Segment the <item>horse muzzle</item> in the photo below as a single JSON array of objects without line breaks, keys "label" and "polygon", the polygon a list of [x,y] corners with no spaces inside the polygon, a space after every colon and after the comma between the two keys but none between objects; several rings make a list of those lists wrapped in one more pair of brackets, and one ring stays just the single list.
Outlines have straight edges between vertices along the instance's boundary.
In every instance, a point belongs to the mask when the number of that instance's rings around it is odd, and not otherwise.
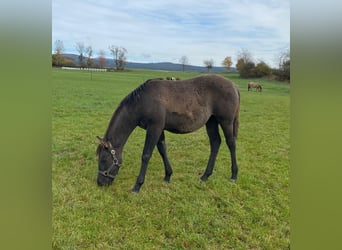
[{"label": "horse muzzle", "polygon": [[112,185],[112,184],[114,180],[114,178],[108,176],[104,176],[100,174],[98,174],[97,179],[97,185],[100,186],[108,186]]}]

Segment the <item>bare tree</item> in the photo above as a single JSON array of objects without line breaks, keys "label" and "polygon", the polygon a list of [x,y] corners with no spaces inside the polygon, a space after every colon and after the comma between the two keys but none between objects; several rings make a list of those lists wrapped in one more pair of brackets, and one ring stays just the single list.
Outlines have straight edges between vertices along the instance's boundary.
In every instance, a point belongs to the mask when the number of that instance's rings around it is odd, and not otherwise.
[{"label": "bare tree", "polygon": [[64,49],[64,45],[62,41],[60,40],[56,40],[55,43],[55,54],[62,54],[62,53]]},{"label": "bare tree", "polygon": [[52,63],[54,66],[58,66],[58,67],[63,65],[64,59],[63,55],[62,55],[64,48],[63,42],[60,40],[56,40],[55,43],[55,52],[52,56]]},{"label": "bare tree", "polygon": [[279,57],[279,69],[277,73],[278,77],[276,77],[280,80],[285,80],[290,81],[290,51],[291,50],[287,49],[281,53]]},{"label": "bare tree", "polygon": [[126,64],[127,64],[126,57],[127,50],[123,47],[120,47],[112,45],[108,47],[110,48],[109,49],[114,58],[114,60],[116,67],[117,70],[123,70]]},{"label": "bare tree", "polygon": [[84,62],[84,58],[85,46],[83,42],[77,42],[75,46],[75,47],[79,54],[79,61],[80,67],[84,67],[85,66],[83,60]]},{"label": "bare tree", "polygon": [[187,56],[183,55],[180,59],[179,61],[181,65],[182,64],[183,73],[185,71],[185,67],[189,62]]},{"label": "bare tree", "polygon": [[246,49],[241,49],[238,53],[237,57],[237,61],[241,60],[244,64],[251,63],[253,62],[252,54]]},{"label": "bare tree", "polygon": [[279,57],[279,68],[283,67],[284,64],[286,64],[286,62],[290,60],[290,53],[289,49],[284,50],[286,51],[281,52],[280,56]]},{"label": "bare tree", "polygon": [[213,68],[214,63],[213,59],[208,59],[210,60],[204,60],[204,64],[205,66],[208,70],[208,73],[212,67]]},{"label": "bare tree", "polygon": [[87,59],[87,67],[92,67],[93,65],[93,60],[92,58],[93,50],[91,46],[88,46],[85,51],[86,54],[88,58]]}]

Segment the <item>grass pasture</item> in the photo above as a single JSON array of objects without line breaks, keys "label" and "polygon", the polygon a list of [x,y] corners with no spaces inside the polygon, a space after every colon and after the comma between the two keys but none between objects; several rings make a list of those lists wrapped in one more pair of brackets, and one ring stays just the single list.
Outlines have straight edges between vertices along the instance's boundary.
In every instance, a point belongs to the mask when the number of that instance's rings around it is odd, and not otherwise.
[{"label": "grass pasture", "polygon": [[169,157],[174,173],[169,184],[163,182],[164,170],[162,161],[156,149],[151,159],[147,171],[145,183],[138,194],[130,193],[139,171],[141,155],[145,134],[144,130],[136,128],[127,142],[123,154],[123,164],[112,186],[101,188],[96,186],[97,163],[95,152],[97,146],[96,135],[102,136],[115,109],[119,103],[130,91],[149,78],[172,76],[189,78],[199,73],[151,71],[133,71],[120,73],[69,71],[52,69],[52,183],[53,205],[52,218],[53,232],[52,245],[53,249],[289,249],[290,244],[289,205],[289,144],[290,105],[289,85],[270,81],[262,81],[263,92],[247,92],[247,81],[233,74],[225,75],[237,84],[241,93],[240,126],[237,144],[237,159],[239,167],[239,176],[236,184],[230,182],[230,156],[222,134],[223,142],[220,149],[213,174],[206,183],[199,183],[199,177],[204,171],[209,155],[209,142],[204,128],[190,134],[177,135],[166,132],[166,139]]}]

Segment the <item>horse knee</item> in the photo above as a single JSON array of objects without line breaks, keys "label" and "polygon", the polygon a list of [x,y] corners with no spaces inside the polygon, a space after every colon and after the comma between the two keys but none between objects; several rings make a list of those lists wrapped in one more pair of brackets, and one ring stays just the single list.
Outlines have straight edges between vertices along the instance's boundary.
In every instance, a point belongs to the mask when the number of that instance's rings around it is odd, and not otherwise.
[{"label": "horse knee", "polygon": [[143,163],[147,164],[149,161],[152,155],[153,154],[143,154],[142,157],[142,163]]},{"label": "horse knee", "polygon": [[230,149],[234,149],[233,148],[235,149],[236,145],[235,138],[233,138],[228,140],[227,139],[227,144]]}]

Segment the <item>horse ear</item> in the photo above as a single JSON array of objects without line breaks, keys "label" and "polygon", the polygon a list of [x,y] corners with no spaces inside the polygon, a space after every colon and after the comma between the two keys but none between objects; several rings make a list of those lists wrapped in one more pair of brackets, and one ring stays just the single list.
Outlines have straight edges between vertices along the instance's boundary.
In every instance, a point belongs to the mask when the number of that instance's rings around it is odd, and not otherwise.
[{"label": "horse ear", "polygon": [[100,145],[104,146],[106,148],[112,148],[112,146],[110,142],[108,141],[106,141],[98,136],[96,136],[99,141]]},{"label": "horse ear", "polygon": [[99,144],[107,148],[109,147],[107,142],[105,141],[103,140],[105,139],[103,139],[98,136],[96,136],[99,142]]}]

